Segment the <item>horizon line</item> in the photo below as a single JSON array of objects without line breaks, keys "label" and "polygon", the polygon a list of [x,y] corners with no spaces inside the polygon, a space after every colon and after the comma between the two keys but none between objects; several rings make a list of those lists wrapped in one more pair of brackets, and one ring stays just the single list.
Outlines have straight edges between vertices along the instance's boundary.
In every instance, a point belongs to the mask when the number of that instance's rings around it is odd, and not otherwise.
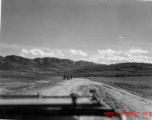
[{"label": "horizon line", "polygon": [[4,57],[4,58],[8,56],[14,56],[21,57],[27,59],[32,59],[32,60],[40,58],[40,59],[49,58],[54,58],[62,60],[70,60],[76,62],[82,61],[87,62],[88,62],[101,65],[114,65],[127,63],[131,63],[134,64],[132,63],[146,64],[152,64],[152,63],[136,62],[127,62],[113,63],[109,64],[97,63],[89,61],[81,60],[79,60],[77,61],[65,58],[64,59],[55,57],[41,57],[31,58],[25,57],[18,55],[11,55],[1,56],[0,54],[0,57]]}]

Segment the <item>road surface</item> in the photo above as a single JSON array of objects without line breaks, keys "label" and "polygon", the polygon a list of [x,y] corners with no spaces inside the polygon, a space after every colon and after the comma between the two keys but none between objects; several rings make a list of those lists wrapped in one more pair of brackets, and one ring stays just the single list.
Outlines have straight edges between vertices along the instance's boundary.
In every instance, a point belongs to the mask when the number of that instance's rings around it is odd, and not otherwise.
[{"label": "road surface", "polygon": [[[89,88],[95,88],[98,92],[99,95],[100,93],[101,100],[102,100],[112,107],[119,110],[119,111],[124,112],[122,111],[129,112],[139,112],[139,115],[129,115],[127,116],[127,120],[152,120],[152,116],[149,116],[149,114],[145,115],[143,115],[143,112],[152,112],[152,101],[147,99],[142,98],[138,96],[132,94],[124,90],[115,88],[113,87],[102,83],[90,81],[91,80],[80,78],[74,78],[73,80],[65,81],[64,81],[60,83],[55,86],[49,88],[39,89],[32,90],[27,92],[26,94],[35,94],[38,92],[39,92],[44,95],[54,95],[58,96],[63,95],[69,95],[72,93],[76,93],[80,95],[88,95],[90,94],[89,90],[91,89]],[[89,117],[89,118],[84,117],[81,119],[94,120],[99,120],[100,118]]]}]

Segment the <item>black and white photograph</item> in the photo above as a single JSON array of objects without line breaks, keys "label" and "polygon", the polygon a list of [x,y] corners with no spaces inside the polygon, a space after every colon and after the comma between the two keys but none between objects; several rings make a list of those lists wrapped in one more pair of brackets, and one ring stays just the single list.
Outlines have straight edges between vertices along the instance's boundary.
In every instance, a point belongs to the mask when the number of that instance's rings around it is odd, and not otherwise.
[{"label": "black and white photograph", "polygon": [[0,120],[152,120],[152,0],[0,0]]}]

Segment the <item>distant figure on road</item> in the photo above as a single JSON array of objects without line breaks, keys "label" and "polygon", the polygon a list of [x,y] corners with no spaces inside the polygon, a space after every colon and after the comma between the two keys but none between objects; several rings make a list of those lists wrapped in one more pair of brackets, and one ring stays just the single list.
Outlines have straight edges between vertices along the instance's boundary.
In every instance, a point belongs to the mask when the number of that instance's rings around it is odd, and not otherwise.
[{"label": "distant figure on road", "polygon": [[70,76],[69,74],[67,79],[70,80]]},{"label": "distant figure on road", "polygon": [[67,81],[69,78],[67,74],[66,77]]},{"label": "distant figure on road", "polygon": [[66,80],[70,80],[71,79],[72,81],[73,75],[65,75],[64,73],[63,77],[64,81],[66,78]]},{"label": "distant figure on road", "polygon": [[66,79],[66,75],[64,73],[63,79],[65,80]]}]

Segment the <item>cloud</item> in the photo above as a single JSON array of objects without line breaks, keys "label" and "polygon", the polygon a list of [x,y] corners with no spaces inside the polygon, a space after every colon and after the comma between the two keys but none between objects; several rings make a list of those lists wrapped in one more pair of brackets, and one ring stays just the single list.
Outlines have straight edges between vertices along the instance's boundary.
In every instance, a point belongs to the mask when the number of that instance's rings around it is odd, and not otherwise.
[{"label": "cloud", "polygon": [[71,53],[75,55],[79,52],[75,51],[77,50],[71,49],[70,52]]},{"label": "cloud", "polygon": [[13,44],[10,46],[17,47],[19,45]]},{"label": "cloud", "polygon": [[57,54],[58,56],[65,57],[64,53],[60,50],[58,50],[54,53]]},{"label": "cloud", "polygon": [[8,44],[0,43],[0,48],[18,48],[19,46],[15,44]]},{"label": "cloud", "polygon": [[41,57],[45,56],[43,57],[48,56],[52,56],[50,57],[54,56],[54,53],[52,52],[45,52],[39,49],[33,49],[29,50],[24,49],[20,50],[23,52],[21,53],[27,54],[31,54],[35,56],[43,56]]},{"label": "cloud", "polygon": [[29,51],[31,52],[30,53],[34,55],[47,56],[54,56],[54,53],[52,51],[51,53],[47,52],[43,52],[42,50],[38,49],[33,49]]},{"label": "cloud", "polygon": [[119,39],[123,39],[123,37],[121,36],[119,36]]},{"label": "cloud", "polygon": [[132,48],[133,49],[129,50],[129,53],[134,54],[144,54],[149,52],[150,51],[140,49],[136,49]]},{"label": "cloud", "polygon": [[23,56],[27,55],[31,55],[41,57],[65,57],[62,51],[59,50],[50,52],[45,52],[39,49],[33,49],[29,50],[25,49],[22,49],[21,52],[22,52],[21,55]]},{"label": "cloud", "polygon": [[142,63],[140,62],[147,63],[152,63],[152,57],[147,56],[144,54],[149,52],[150,51],[139,49],[135,49],[133,48],[127,51],[117,50],[118,51],[110,49],[102,50],[97,50],[97,53],[92,55],[87,58],[83,59],[85,58],[80,58],[83,60],[85,60],[98,63],[107,64],[121,63],[124,62],[138,62]]},{"label": "cloud", "polygon": [[27,57],[25,55],[21,53],[20,56],[25,57]]},{"label": "cloud", "polygon": [[23,52],[21,53],[28,54],[31,52],[25,49],[20,50]]},{"label": "cloud", "polygon": [[80,50],[77,50],[71,49],[69,52],[74,55],[87,56],[88,56],[86,53]]},{"label": "cloud", "polygon": [[121,50],[117,51],[115,51],[111,49],[108,49],[104,50],[98,50],[98,52],[100,55],[104,55],[104,56],[108,55],[117,54],[121,54],[123,52]]},{"label": "cloud", "polygon": [[119,50],[115,50],[108,48],[110,49],[106,49],[102,50],[101,49],[97,50],[98,51],[91,55],[89,55],[81,50],[77,50],[73,49],[67,51],[57,50],[52,50],[54,51],[49,50],[33,49],[27,50],[29,49],[22,49],[20,55],[24,57],[55,57],[62,58],[66,56],[64,55],[70,55],[68,54],[75,56],[79,59],[78,57],[82,56],[81,60],[83,60],[97,63],[106,64],[110,64],[126,62],[135,62],[152,63],[152,57],[148,56],[149,51],[147,50],[131,48],[131,49],[125,51]]}]

